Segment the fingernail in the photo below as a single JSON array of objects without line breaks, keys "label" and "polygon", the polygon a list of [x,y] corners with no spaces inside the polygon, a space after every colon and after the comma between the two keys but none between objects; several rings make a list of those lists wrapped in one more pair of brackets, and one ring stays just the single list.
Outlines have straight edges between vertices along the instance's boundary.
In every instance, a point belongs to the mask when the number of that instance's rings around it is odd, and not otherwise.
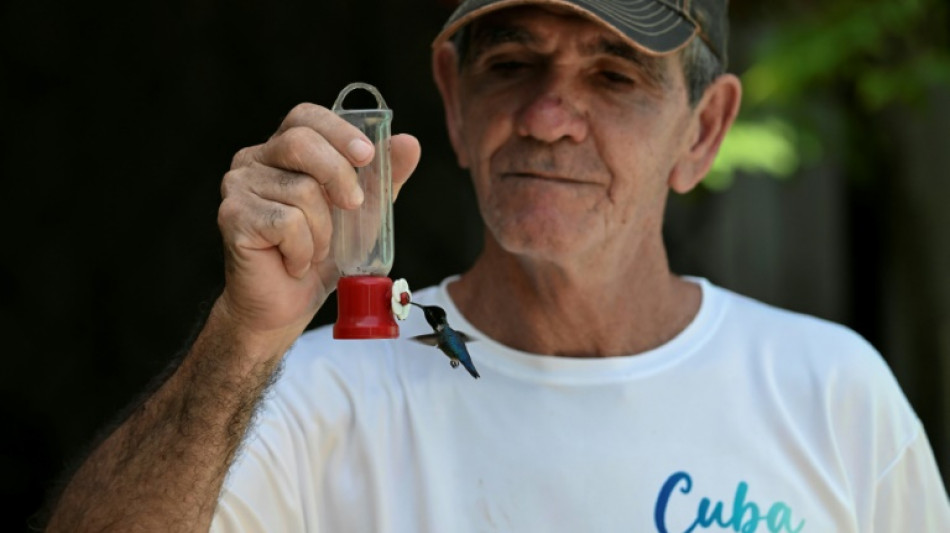
[{"label": "fingernail", "polygon": [[357,138],[350,142],[347,147],[347,153],[353,160],[358,162],[366,160],[370,158],[373,152],[373,146],[361,139]]},{"label": "fingernail", "polygon": [[351,201],[352,205],[356,206],[360,206],[363,202],[364,198],[364,194],[361,188],[357,187],[351,194]]}]

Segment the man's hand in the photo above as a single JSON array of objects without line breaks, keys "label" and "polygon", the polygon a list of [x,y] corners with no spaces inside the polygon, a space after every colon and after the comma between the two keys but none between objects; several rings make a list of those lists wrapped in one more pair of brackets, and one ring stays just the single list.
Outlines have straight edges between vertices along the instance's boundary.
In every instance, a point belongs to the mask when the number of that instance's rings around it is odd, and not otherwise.
[{"label": "man's hand", "polygon": [[[225,175],[222,185],[223,198],[218,219],[226,250],[226,286],[216,308],[250,337],[297,337],[335,286],[338,275],[330,250],[332,230],[331,215],[333,206],[348,209],[359,208],[363,199],[354,168],[368,164],[373,158],[373,146],[360,131],[328,109],[311,104],[301,104],[294,108],[277,131],[266,143],[241,150],[235,155],[230,172]],[[417,164],[420,156],[419,142],[410,135],[394,135],[391,140],[393,190],[396,195]]]}]

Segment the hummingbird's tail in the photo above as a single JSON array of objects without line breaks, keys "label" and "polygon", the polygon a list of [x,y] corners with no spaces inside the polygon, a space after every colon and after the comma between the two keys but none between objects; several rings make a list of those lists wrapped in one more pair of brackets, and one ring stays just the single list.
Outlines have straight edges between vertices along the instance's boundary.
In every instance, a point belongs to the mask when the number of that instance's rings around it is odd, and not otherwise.
[{"label": "hummingbird's tail", "polygon": [[479,374],[470,360],[461,360],[462,364],[472,377],[476,379],[480,378]]}]

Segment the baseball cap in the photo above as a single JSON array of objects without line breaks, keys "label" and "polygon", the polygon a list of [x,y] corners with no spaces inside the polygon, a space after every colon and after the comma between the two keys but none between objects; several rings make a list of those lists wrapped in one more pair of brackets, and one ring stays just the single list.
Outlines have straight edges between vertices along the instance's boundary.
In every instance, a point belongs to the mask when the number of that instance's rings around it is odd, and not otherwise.
[{"label": "baseball cap", "polygon": [[448,39],[466,24],[483,15],[507,7],[531,5],[560,6],[586,17],[601,22],[634,47],[652,55],[664,55],[682,48],[697,34],[703,39],[715,55],[725,64],[726,58],[726,42],[728,33],[727,0],[465,0],[457,8],[434,41],[434,46]]}]

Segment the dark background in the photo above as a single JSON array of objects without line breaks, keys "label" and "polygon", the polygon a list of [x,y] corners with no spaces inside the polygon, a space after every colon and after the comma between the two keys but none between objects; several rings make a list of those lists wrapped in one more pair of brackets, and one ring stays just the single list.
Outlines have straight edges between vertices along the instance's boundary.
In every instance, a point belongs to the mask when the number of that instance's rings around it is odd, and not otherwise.
[{"label": "dark background", "polygon": [[[392,277],[406,277],[417,289],[464,269],[479,250],[481,230],[467,178],[456,167],[444,134],[441,109],[429,69],[429,43],[451,10],[451,1],[280,2],[148,1],[109,5],[47,0],[12,0],[0,7],[0,254],[0,376],[0,502],[7,507],[0,530],[23,530],[58,475],[181,347],[222,284],[221,248],[216,223],[219,182],[237,149],[266,140],[292,105],[306,100],[329,105],[343,85],[358,80],[376,84],[395,113],[393,131],[415,133],[424,148],[420,167],[401,195],[396,211],[397,258]],[[897,103],[872,113],[856,113],[823,129],[824,155],[788,180],[743,174],[723,193],[702,190],[671,200],[667,233],[673,267],[777,305],[851,325],[883,351],[925,424],[946,476],[950,399],[945,386],[950,368],[950,303],[947,199],[950,105],[945,88],[937,87],[916,107]],[[745,48],[789,12],[787,4],[734,3],[733,71],[741,73],[750,60]],[[851,90],[830,80],[820,99],[829,116],[855,110]],[[314,322],[329,323],[336,313],[330,305]]]}]

